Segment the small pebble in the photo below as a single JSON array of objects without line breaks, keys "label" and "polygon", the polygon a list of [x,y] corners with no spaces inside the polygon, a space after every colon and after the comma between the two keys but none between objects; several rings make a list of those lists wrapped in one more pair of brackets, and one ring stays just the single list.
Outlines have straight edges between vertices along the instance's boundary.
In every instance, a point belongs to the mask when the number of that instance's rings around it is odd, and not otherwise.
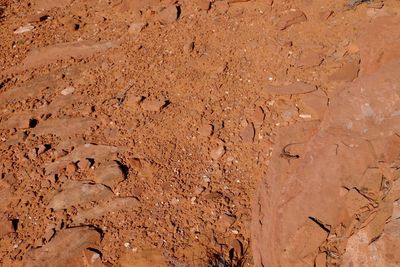
[{"label": "small pebble", "polygon": [[216,148],[211,150],[210,155],[213,160],[217,160],[221,158],[225,153],[226,152],[225,147],[221,145]]},{"label": "small pebble", "polygon": [[65,89],[61,91],[61,94],[65,96],[72,94],[75,90],[75,88],[71,86],[70,87],[66,87]]},{"label": "small pebble", "polygon": [[148,24],[145,22],[139,22],[137,23],[133,23],[129,25],[128,33],[132,35],[135,35],[140,33]]},{"label": "small pebble", "polygon": [[18,29],[14,31],[14,34],[20,34],[32,31],[35,27],[33,25],[27,24],[29,25],[19,27]]}]

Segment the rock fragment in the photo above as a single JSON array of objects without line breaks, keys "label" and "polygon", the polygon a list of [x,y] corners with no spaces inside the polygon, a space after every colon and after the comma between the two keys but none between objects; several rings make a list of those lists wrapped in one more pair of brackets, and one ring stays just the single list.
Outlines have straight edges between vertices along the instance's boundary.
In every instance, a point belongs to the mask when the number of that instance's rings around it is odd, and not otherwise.
[{"label": "rock fragment", "polygon": [[80,41],[76,42],[62,43],[39,48],[32,50],[22,62],[22,69],[27,69],[36,67],[48,64],[57,60],[64,59],[72,57],[77,58],[83,58],[91,55],[97,52],[104,51],[111,48],[117,47],[118,43],[111,41],[103,41],[99,42],[89,41]]},{"label": "rock fragment", "polygon": [[200,136],[207,137],[212,135],[213,133],[213,126],[210,124],[205,124],[201,125],[198,129],[198,132]]},{"label": "rock fragment", "polygon": [[209,0],[196,0],[197,7],[201,10],[209,11],[208,10],[210,9],[211,5],[211,1]]},{"label": "rock fragment", "polygon": [[115,161],[109,161],[111,162],[102,163],[95,171],[95,182],[98,183],[103,184],[111,188],[113,188],[125,179],[125,175],[123,171],[121,166]]},{"label": "rock fragment", "polygon": [[183,50],[183,51],[185,54],[189,54],[194,50],[195,44],[193,41],[190,41],[184,45]]},{"label": "rock fragment", "polygon": [[241,138],[244,143],[252,143],[254,140],[255,135],[255,131],[253,123],[248,123],[248,125],[241,130],[240,135]]},{"label": "rock fragment", "polygon": [[179,11],[180,9],[181,8],[174,5],[170,5],[172,6],[167,7],[160,11],[158,15],[158,19],[160,23],[166,25],[166,24],[170,24],[176,21],[179,17],[180,12]]},{"label": "rock fragment", "polygon": [[27,24],[29,25],[19,27],[18,29],[14,31],[14,34],[20,34],[32,31],[35,27],[33,25]]},{"label": "rock fragment", "polygon": [[2,215],[4,216],[0,217],[0,238],[2,238],[9,234],[14,232],[14,228],[11,220],[9,220],[6,216]]},{"label": "rock fragment", "polygon": [[210,155],[213,160],[218,160],[225,154],[226,150],[224,146],[223,145],[219,145],[219,146],[215,148],[210,151]]},{"label": "rock fragment", "polygon": [[43,121],[36,127],[32,131],[36,136],[46,135],[50,134],[55,135],[62,137],[66,137],[84,132],[95,125],[95,121],[90,118],[70,118],[56,118],[50,119]]},{"label": "rock fragment", "polygon": [[70,154],[66,155],[59,159],[53,162],[49,163],[45,166],[46,174],[48,175],[56,173],[59,169],[64,167],[71,162],[77,162],[83,159],[92,159],[98,162],[100,162],[106,159],[113,158],[112,156],[116,154],[120,149],[116,147],[112,146],[103,145],[87,144],[83,144],[83,145],[76,147]]},{"label": "rock fragment", "polygon": [[131,35],[136,35],[140,33],[148,24],[149,23],[143,22],[138,22],[134,23],[131,23],[129,26],[128,33]]},{"label": "rock fragment", "polygon": [[146,111],[154,112],[158,112],[162,110],[168,103],[167,101],[163,100],[149,100],[145,99],[141,104],[142,109]]},{"label": "rock fragment", "polygon": [[265,116],[265,114],[263,108],[259,106],[260,107],[257,107],[251,115],[251,118],[255,125],[261,125],[263,123]]},{"label": "rock fragment", "polygon": [[90,184],[83,182],[72,182],[71,184],[66,186],[63,190],[55,195],[49,203],[48,207],[56,211],[68,208],[72,206],[77,206],[81,204],[85,204],[94,201],[100,201],[112,197],[113,195],[112,191],[104,185],[96,184]]},{"label": "rock fragment", "polygon": [[49,266],[85,266],[82,254],[87,248],[97,248],[101,239],[101,234],[94,229],[87,227],[76,227],[62,230],[56,234],[54,238],[50,242],[39,248],[33,249],[26,254],[23,260],[23,265],[26,266],[38,267]]},{"label": "rock fragment", "polygon": [[70,86],[68,87],[67,87],[61,91],[61,94],[65,96],[72,94],[75,90],[75,88],[71,86]]},{"label": "rock fragment", "polygon": [[307,21],[307,17],[306,17],[305,13],[299,10],[290,10],[280,18],[277,24],[278,29],[280,30],[284,30],[288,28],[293,25],[301,23]]}]

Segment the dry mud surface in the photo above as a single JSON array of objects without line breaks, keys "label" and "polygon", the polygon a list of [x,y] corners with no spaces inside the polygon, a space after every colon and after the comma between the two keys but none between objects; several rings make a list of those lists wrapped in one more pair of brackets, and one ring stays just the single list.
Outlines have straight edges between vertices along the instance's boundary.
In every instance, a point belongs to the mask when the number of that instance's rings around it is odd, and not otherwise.
[{"label": "dry mud surface", "polygon": [[87,0],[41,0],[23,1],[1,0],[0,8],[0,265],[8,266],[318,266],[400,266],[400,226],[400,4],[398,0],[364,1],[295,0],[291,1],[247,0]]}]

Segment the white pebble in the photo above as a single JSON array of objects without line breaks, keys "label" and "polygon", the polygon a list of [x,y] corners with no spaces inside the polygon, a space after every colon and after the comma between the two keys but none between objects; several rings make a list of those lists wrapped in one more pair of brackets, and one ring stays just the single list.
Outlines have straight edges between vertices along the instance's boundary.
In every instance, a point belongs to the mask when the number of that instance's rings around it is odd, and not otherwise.
[{"label": "white pebble", "polygon": [[27,24],[29,25],[19,27],[18,29],[14,31],[14,34],[20,34],[32,31],[35,27],[33,25]]},{"label": "white pebble", "polygon": [[66,96],[73,93],[75,90],[75,88],[70,86],[71,87],[68,87],[61,91],[61,94],[65,96]]}]

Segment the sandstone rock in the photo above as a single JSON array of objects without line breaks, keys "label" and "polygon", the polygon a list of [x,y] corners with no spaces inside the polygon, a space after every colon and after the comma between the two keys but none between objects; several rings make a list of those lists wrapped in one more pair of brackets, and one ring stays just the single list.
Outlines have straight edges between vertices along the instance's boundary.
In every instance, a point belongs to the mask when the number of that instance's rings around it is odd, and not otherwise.
[{"label": "sandstone rock", "polygon": [[[366,172],[387,150],[376,153],[370,141],[378,139],[385,143],[391,144],[393,133],[400,130],[400,117],[391,115],[399,109],[400,101],[397,93],[399,81],[398,70],[400,63],[399,58],[388,63],[373,74],[361,76],[330,100],[330,104],[321,123],[306,124],[300,123],[281,130],[273,151],[285,151],[288,144],[301,144],[301,150],[296,151],[296,160],[285,156],[286,152],[273,154],[266,179],[262,182],[256,203],[258,208],[254,210],[253,223],[253,245],[255,264],[267,266],[312,266],[321,248],[328,250],[339,249],[339,258],[344,252],[344,265],[365,266],[374,266],[372,259],[380,266],[396,266],[398,262],[391,252],[398,243],[383,239],[388,220],[392,214],[394,198],[389,197],[395,186],[390,187],[384,186],[379,187],[379,194],[388,194],[386,198],[378,198],[378,207],[366,195],[369,189],[378,189],[374,176],[368,178]],[[346,228],[343,234],[338,233],[337,243],[329,244],[328,232],[341,227]],[[354,242],[350,239],[346,246],[348,235],[360,228]],[[291,127],[304,127],[304,125],[314,125],[304,132]],[[383,243],[380,248],[374,247],[381,239]],[[343,188],[352,189],[347,193],[343,194]],[[284,251],[284,253],[275,253],[275,251]],[[365,258],[361,255],[372,255]],[[390,146],[378,145],[382,148]],[[389,173],[384,177],[392,177]]]},{"label": "sandstone rock", "polygon": [[14,228],[11,220],[9,220],[6,216],[2,215],[0,218],[0,238],[4,238],[7,235],[14,232]]},{"label": "sandstone rock", "polygon": [[71,57],[78,58],[83,58],[91,55],[95,53],[119,46],[116,42],[108,41],[95,42],[91,41],[79,41],[77,42],[63,43],[35,49],[32,50],[28,55],[22,62],[21,69],[27,69],[32,68],[44,65],[60,59],[63,59]]},{"label": "sandstone rock", "polygon": [[103,185],[97,184],[90,184],[83,182],[71,182],[60,192],[55,195],[49,203],[48,207],[56,211],[68,208],[72,206],[77,206],[81,204],[86,204],[93,201],[100,201],[104,200],[113,196],[112,191]]},{"label": "sandstone rock", "polygon": [[115,161],[109,161],[111,162],[106,162],[101,164],[95,171],[95,176],[94,181],[97,183],[103,184],[111,188],[114,188],[121,182],[125,179],[125,175],[123,171],[121,166]]},{"label": "sandstone rock", "polygon": [[35,127],[32,131],[36,136],[46,135],[50,134],[62,137],[66,137],[82,133],[89,129],[95,125],[95,121],[90,118],[68,118],[55,118],[46,120],[39,123],[37,127]]},{"label": "sandstone rock", "polygon": [[198,129],[198,132],[200,136],[207,137],[212,135],[213,133],[213,126],[210,124],[205,124],[201,125]]},{"label": "sandstone rock", "polygon": [[211,1],[209,0],[196,0],[196,3],[199,9],[202,10],[208,11],[210,9],[211,5]]},{"label": "sandstone rock", "polygon": [[250,123],[240,131],[240,136],[241,138],[244,143],[252,143],[254,141],[255,131],[253,123]]},{"label": "sandstone rock", "polygon": [[145,99],[141,104],[142,109],[146,111],[157,112],[161,111],[167,104],[167,101],[163,100],[149,100]]},{"label": "sandstone rock", "polygon": [[39,248],[30,250],[23,258],[23,262],[24,266],[40,267],[47,266],[58,266],[62,267],[73,266],[84,266],[82,255],[87,248],[95,248],[100,244],[101,234],[92,228],[86,227],[78,227],[76,228],[65,229],[57,233],[53,239],[50,242]]},{"label": "sandstone rock", "polygon": [[224,155],[226,151],[224,146],[222,145],[219,146],[215,148],[210,151],[210,155],[213,160],[218,160]]},{"label": "sandstone rock", "polygon": [[59,169],[64,167],[71,162],[77,162],[84,159],[92,159],[98,162],[100,162],[106,159],[112,159],[113,157],[119,150],[117,147],[104,145],[86,144],[78,146],[70,153],[53,162],[46,164],[45,167],[46,174],[48,175],[56,173]]},{"label": "sandstone rock", "polygon": [[280,18],[277,24],[278,29],[280,30],[284,30],[293,25],[303,22],[307,21],[307,18],[303,11],[297,10],[289,10]]},{"label": "sandstone rock", "polygon": [[158,15],[158,20],[159,20],[161,24],[169,24],[175,22],[179,17],[179,13],[180,8],[174,5],[172,5],[170,6],[165,8],[160,11]]},{"label": "sandstone rock", "polygon": [[135,35],[140,33],[140,32],[149,24],[145,22],[138,22],[134,23],[131,23],[129,26],[128,33],[131,35]]}]

